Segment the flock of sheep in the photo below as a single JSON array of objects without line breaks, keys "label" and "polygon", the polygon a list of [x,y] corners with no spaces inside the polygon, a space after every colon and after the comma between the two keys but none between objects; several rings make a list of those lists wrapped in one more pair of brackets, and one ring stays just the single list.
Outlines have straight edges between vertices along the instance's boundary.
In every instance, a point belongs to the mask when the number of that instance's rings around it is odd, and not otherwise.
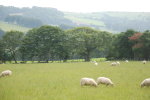
[{"label": "flock of sheep", "polygon": [[[111,85],[112,86],[115,84],[111,81],[112,80],[106,77],[98,77],[96,81],[92,78],[81,78],[80,83],[81,86],[87,86],[85,85],[94,86],[96,87],[100,84],[105,84],[106,86]],[[3,71],[0,73],[0,77],[3,77],[12,75],[12,71],[10,70],[6,70],[4,71]],[[150,86],[150,78],[148,78],[142,81],[140,86],[142,87],[146,86]],[[120,65],[120,62],[116,61],[118,62],[114,62],[110,64],[113,66]],[[99,64],[95,61],[91,62],[94,63],[96,65],[97,65]],[[143,64],[147,64],[146,63],[145,59],[144,61],[142,61]],[[128,62],[127,59],[126,62]]]},{"label": "flock of sheep", "polygon": [[[112,80],[106,77],[99,77],[99,79],[98,77],[96,81],[92,78],[81,78],[80,83],[81,86],[88,85],[97,87],[97,85],[101,84],[105,84],[106,86],[110,85],[113,86],[114,85],[112,81],[110,81]],[[150,78],[148,78],[142,81],[140,86],[142,87],[146,86],[150,86]],[[118,61],[114,62],[113,63],[112,61],[111,66],[115,66],[120,65],[120,62]],[[92,61],[92,63],[94,63],[97,67],[98,63],[96,61]],[[141,62],[144,64],[145,64],[148,62],[145,60]],[[124,61],[127,63],[130,61],[126,60]],[[107,62],[109,62],[108,60]]]},{"label": "flock of sheep", "polygon": [[98,77],[96,82],[93,78],[81,78],[80,82],[81,86],[83,86],[88,85],[97,87],[97,85],[101,84],[105,84],[106,86],[110,85],[113,86],[113,82],[108,78],[104,77]]},{"label": "flock of sheep", "polygon": [[[115,84],[111,81],[112,80],[106,77],[98,77],[96,81],[92,78],[81,78],[80,83],[81,86],[87,86],[87,85],[96,87],[100,84],[105,84],[106,86],[111,85],[112,86]],[[140,85],[142,87],[146,86],[149,87],[150,85],[150,78],[146,78],[148,79],[143,80]]]}]

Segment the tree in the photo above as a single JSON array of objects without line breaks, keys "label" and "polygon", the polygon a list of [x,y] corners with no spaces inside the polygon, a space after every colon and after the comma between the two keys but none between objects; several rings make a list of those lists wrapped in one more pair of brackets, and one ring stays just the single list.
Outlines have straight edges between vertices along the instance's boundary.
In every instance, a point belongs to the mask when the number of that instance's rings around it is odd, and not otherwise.
[{"label": "tree", "polygon": [[147,60],[150,59],[150,51],[149,53],[150,49],[150,31],[147,30],[147,32],[146,30],[140,38],[140,40],[142,44],[143,45],[141,49],[143,51],[141,53],[143,54],[143,58]]},{"label": "tree", "polygon": [[113,43],[114,48],[113,46],[114,51],[113,49],[116,58],[121,59],[133,59],[134,58],[134,54],[132,48],[133,44],[129,39],[128,37],[130,37],[135,33],[137,32],[131,29],[129,30],[125,31],[127,32],[123,32],[121,33],[116,35]]},{"label": "tree", "polygon": [[16,53],[17,53],[22,41],[23,37],[24,34],[22,32],[16,31],[8,31],[10,32],[6,32],[6,33],[2,38],[3,44],[5,47],[4,46],[5,50],[6,52],[7,50],[7,54],[8,52],[11,56],[13,60],[14,58],[15,63],[17,63],[17,58],[15,57],[17,57]]},{"label": "tree", "polygon": [[[47,26],[42,26],[39,28],[30,30],[26,35],[23,41],[22,49],[20,50],[24,51],[28,51],[25,53],[27,53],[31,56],[28,58],[34,58],[32,57],[38,58],[39,62],[42,61],[44,61],[48,62],[50,58],[51,59],[54,59],[54,57],[58,56],[58,55],[61,50],[62,47],[63,49],[63,45],[65,34],[64,36],[64,31],[62,30],[58,27],[53,26],[49,26],[45,25]],[[27,52],[30,51],[31,53]]]},{"label": "tree", "polygon": [[131,42],[133,43],[132,48],[132,50],[134,54],[134,59],[137,59],[142,58],[142,52],[141,52],[143,44],[141,43],[140,38],[143,34],[138,32],[138,33],[133,34],[131,37],[128,37]]},{"label": "tree", "polygon": [[70,47],[71,47],[73,52],[75,52],[81,56],[86,60],[84,61],[90,61],[91,57],[91,54],[95,49],[101,47],[104,42],[102,41],[104,41],[102,37],[102,35],[103,35],[101,31],[98,31],[88,27],[77,27],[79,28],[75,28],[67,31],[69,35],[70,41]]},{"label": "tree", "polygon": [[24,37],[22,41],[22,43],[19,50],[21,53],[21,57],[22,61],[29,60],[31,60],[32,61],[34,57],[37,57],[38,53],[38,46],[37,42],[38,44],[37,40],[38,42],[37,38],[36,40],[37,28],[32,28],[34,29],[29,30]]}]

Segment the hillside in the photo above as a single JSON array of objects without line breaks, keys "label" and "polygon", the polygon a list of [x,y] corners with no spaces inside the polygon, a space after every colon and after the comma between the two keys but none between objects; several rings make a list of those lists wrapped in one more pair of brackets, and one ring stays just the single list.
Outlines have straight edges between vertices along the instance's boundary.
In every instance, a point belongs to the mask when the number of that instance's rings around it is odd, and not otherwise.
[{"label": "hillside", "polygon": [[1,28],[4,32],[5,31],[15,30],[23,32],[27,32],[30,28],[28,28],[16,25],[12,24],[9,24],[5,22],[0,21],[0,30]]},{"label": "hillside", "polygon": [[79,25],[82,24],[89,26],[94,27],[98,29],[110,31],[120,32],[122,31],[126,31],[128,29],[132,29],[136,30],[141,31],[149,30],[150,28],[150,13],[148,12],[104,12],[88,13],[67,13],[69,12],[65,13],[65,18],[67,18],[71,20],[75,23]]},{"label": "hillside", "polygon": [[40,27],[38,26],[44,25],[46,24],[59,26],[60,25],[75,25],[68,19],[64,18],[64,13],[54,8],[35,7],[29,8],[28,7],[20,8],[9,6],[4,6],[0,5],[0,20],[3,21],[10,23],[17,24],[22,26],[31,28],[36,27]]},{"label": "hillside", "polygon": [[63,12],[53,8],[36,7],[28,8],[29,7],[20,8],[9,6],[4,6],[0,5],[0,21],[4,21],[8,23],[17,25],[30,28],[38,27],[42,25],[50,25],[59,26],[64,29],[69,29],[74,27],[85,26],[92,27],[97,29],[109,31],[114,33],[119,32],[125,31],[128,29],[133,29],[141,32],[150,29],[150,12],[101,12],[87,13],[83,13]]}]

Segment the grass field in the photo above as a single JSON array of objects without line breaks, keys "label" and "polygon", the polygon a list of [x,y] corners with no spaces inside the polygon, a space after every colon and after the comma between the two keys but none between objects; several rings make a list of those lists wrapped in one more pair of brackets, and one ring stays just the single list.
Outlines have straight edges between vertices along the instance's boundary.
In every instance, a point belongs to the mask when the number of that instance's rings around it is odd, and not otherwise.
[{"label": "grass field", "polygon": [[0,29],[5,30],[3,31],[8,31],[15,30],[23,32],[27,32],[30,28],[23,27],[18,25],[10,24],[9,24],[5,22],[0,21]]},{"label": "grass field", "polygon": [[[47,63],[39,64],[0,64],[0,71],[2,71],[8,69],[12,70],[13,72],[12,76],[8,77],[4,77],[0,78],[0,100],[150,100],[150,88],[146,87],[142,88],[140,88],[140,83],[146,78],[150,77],[150,62],[146,63],[145,65],[140,62],[128,62],[130,63],[121,62],[121,65],[119,66],[114,67],[110,66],[110,62],[99,62],[99,66],[94,66],[93,63],[87,62],[80,62],[78,63],[51,63],[45,64]],[[88,86],[81,87],[80,84],[80,79],[83,77],[90,77],[95,79],[101,76],[105,76],[111,78],[115,85],[114,87],[109,86],[107,87],[103,85],[99,85],[97,88]]]},{"label": "grass field", "polygon": [[65,16],[65,18],[69,19],[76,23],[80,24],[91,25],[95,25],[103,27],[102,26],[104,27],[106,25],[101,21],[99,21],[91,19],[86,18],[82,18],[71,16]]}]

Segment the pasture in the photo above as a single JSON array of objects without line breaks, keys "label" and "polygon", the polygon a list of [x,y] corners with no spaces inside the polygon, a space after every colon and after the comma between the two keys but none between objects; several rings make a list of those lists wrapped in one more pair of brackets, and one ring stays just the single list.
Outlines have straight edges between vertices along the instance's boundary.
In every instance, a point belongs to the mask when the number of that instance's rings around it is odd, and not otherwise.
[{"label": "pasture", "polygon": [[[12,76],[4,77],[0,78],[0,100],[150,100],[150,87],[146,87],[142,88],[140,86],[141,81],[142,81],[146,78],[150,77],[150,62],[143,64],[141,62],[137,61],[127,63],[125,62],[121,62],[120,61],[121,65],[114,67],[110,66],[110,62],[98,62],[99,64],[100,65],[96,66],[92,63],[88,62],[64,63],[42,63],[36,64],[38,63],[30,64],[0,64],[0,72],[4,70],[9,69],[13,72]],[[109,77],[114,83],[114,87],[102,85],[100,85],[97,87],[86,86],[82,87],[80,85],[80,79],[83,77],[90,77],[96,79],[101,76]]]}]

